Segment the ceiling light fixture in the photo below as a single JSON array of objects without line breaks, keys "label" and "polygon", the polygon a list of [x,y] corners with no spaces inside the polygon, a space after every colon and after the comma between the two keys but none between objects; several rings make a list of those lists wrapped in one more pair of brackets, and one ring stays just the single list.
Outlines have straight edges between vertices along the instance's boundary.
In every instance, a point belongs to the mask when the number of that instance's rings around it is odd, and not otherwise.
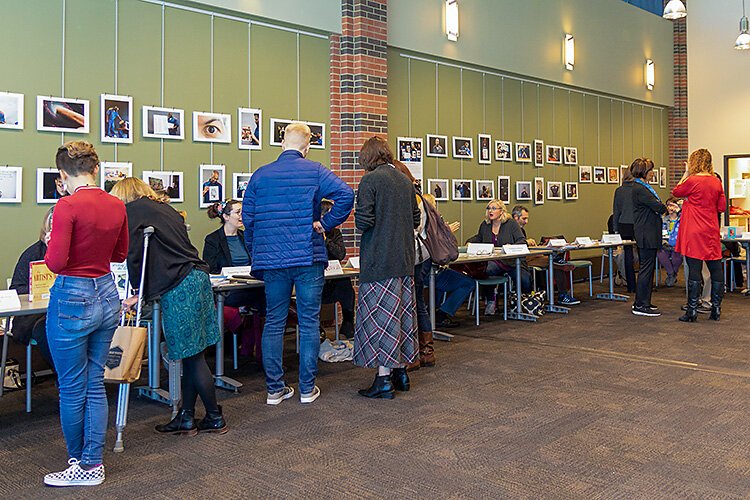
[{"label": "ceiling light fixture", "polygon": [[685,6],[681,0],[670,0],[665,7],[663,13],[663,17],[670,20],[674,20],[683,18],[687,16],[687,11]]},{"label": "ceiling light fixture", "polygon": [[744,0],[742,0],[742,9],[743,13],[742,17],[740,21],[740,33],[735,42],[734,48],[738,50],[750,50],[750,24],[745,14],[745,4]]}]

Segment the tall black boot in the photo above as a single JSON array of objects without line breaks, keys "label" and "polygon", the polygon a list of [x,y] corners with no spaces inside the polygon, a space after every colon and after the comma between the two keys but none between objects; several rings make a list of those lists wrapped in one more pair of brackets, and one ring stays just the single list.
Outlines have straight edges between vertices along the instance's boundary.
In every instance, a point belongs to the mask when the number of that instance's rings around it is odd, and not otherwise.
[{"label": "tall black boot", "polygon": [[725,290],[724,289],[724,281],[711,281],[711,302],[712,304],[709,319],[719,321],[721,312],[721,305],[723,298]]},{"label": "tall black boot", "polygon": [[358,391],[359,395],[370,398],[394,399],[394,388],[391,379],[391,375],[376,376],[374,382],[368,389],[362,389]]},{"label": "tall black boot", "polygon": [[697,311],[699,298],[702,290],[702,283],[699,281],[688,280],[688,295],[686,313],[678,319],[683,322],[695,322],[697,319]]},{"label": "tall black boot", "polygon": [[226,433],[229,429],[223,416],[221,405],[217,405],[217,411],[208,411],[207,409],[206,416],[197,424],[198,432],[210,432],[222,434]]},{"label": "tall black boot", "polygon": [[190,436],[197,435],[198,431],[194,421],[194,410],[180,409],[177,414],[169,423],[155,426],[155,430],[160,433],[167,434],[182,434]]}]

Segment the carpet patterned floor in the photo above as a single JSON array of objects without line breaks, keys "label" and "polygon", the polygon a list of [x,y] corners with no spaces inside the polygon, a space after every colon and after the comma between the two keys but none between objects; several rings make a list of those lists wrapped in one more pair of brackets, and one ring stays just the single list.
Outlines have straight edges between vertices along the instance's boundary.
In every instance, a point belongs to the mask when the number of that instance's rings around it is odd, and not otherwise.
[{"label": "carpet patterned floor", "polygon": [[[369,384],[374,372],[344,364],[321,364],[319,382],[323,396],[312,405],[301,405],[296,398],[268,408],[261,374],[250,360],[234,376],[246,384],[239,395],[221,391],[219,396],[231,428],[230,433],[182,438],[157,436],[152,427],[169,419],[167,407],[132,398],[124,454],[111,453],[115,432],[110,428],[105,457],[107,480],[100,488],[55,489],[42,486],[43,473],[61,468],[66,458],[57,413],[55,387],[49,379],[34,388],[32,415],[23,414],[23,395],[17,391],[0,399],[0,498],[196,498],[522,498],[737,498],[750,496],[750,437],[747,424],[750,413],[750,298],[735,293],[726,298],[721,323],[709,322],[704,315],[696,325],[676,322],[685,288],[659,289],[652,299],[666,314],[655,319],[632,316],[628,304],[590,300],[583,285],[576,292],[585,301],[566,316],[548,314],[536,325],[488,318],[477,329],[467,317],[452,343],[437,343],[438,366],[412,374],[412,390],[391,401],[368,401],[356,395],[356,390]],[[297,383],[293,339],[289,339],[286,363],[290,368],[290,382]],[[114,397],[110,397],[110,421],[114,420]]]}]

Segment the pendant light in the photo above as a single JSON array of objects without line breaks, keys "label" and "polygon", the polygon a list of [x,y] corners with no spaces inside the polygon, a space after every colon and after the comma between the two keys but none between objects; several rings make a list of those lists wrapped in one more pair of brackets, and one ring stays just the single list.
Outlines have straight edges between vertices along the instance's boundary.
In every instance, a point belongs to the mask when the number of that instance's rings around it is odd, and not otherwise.
[{"label": "pendant light", "polygon": [[745,14],[745,5],[744,0],[742,0],[743,12],[742,17],[740,21],[740,33],[735,42],[734,48],[738,50],[746,50],[750,49],[750,24]]},{"label": "pendant light", "polygon": [[687,16],[687,12],[685,6],[681,0],[670,0],[665,7],[663,13],[663,17],[667,19],[674,20],[683,18]]}]

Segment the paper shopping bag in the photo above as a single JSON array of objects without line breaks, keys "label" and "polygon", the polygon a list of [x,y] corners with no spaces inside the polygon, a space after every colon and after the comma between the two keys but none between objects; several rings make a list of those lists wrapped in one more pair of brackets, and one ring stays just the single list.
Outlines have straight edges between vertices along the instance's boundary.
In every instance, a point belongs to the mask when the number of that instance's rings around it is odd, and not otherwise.
[{"label": "paper shopping bag", "polygon": [[141,364],[147,339],[147,327],[118,326],[113,336],[105,366],[104,378],[106,382],[119,383],[132,383],[140,377]]}]

